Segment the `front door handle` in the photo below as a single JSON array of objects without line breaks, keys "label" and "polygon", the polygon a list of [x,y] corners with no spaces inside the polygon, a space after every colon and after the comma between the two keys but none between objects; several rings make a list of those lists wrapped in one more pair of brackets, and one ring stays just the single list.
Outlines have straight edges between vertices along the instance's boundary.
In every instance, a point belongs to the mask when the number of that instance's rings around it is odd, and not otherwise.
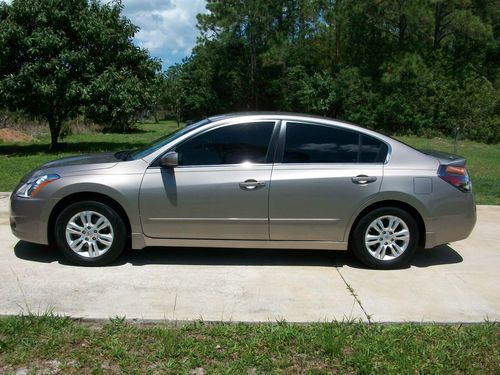
[{"label": "front door handle", "polygon": [[358,175],[359,176],[352,177],[352,182],[358,184],[362,184],[362,185],[374,182],[378,179],[377,178],[376,176]]},{"label": "front door handle", "polygon": [[240,182],[239,185],[241,189],[248,190],[253,190],[257,188],[262,187],[266,185],[266,182],[262,181],[258,181],[253,179],[249,179],[242,182]]}]

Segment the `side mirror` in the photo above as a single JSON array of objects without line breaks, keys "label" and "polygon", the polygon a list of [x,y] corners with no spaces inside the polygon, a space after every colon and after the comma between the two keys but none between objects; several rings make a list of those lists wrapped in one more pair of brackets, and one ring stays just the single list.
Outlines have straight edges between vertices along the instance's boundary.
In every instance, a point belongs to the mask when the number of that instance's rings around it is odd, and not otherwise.
[{"label": "side mirror", "polygon": [[163,155],[160,160],[160,164],[162,167],[171,168],[178,166],[178,153],[174,151],[170,151]]}]

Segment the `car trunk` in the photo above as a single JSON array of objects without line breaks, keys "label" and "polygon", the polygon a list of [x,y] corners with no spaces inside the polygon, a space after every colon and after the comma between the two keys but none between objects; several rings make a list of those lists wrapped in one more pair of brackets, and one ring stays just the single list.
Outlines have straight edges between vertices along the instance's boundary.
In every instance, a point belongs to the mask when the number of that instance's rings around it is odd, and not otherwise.
[{"label": "car trunk", "polygon": [[426,150],[418,150],[425,154],[434,157],[438,160],[441,165],[461,166],[465,166],[466,162],[465,158],[461,156],[449,153],[441,152],[442,151]]}]

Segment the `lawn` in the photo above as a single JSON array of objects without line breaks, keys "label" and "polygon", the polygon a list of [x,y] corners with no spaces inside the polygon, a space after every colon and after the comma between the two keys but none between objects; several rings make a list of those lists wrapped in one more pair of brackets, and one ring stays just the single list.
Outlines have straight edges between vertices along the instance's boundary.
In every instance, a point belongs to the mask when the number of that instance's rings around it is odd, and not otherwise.
[{"label": "lawn", "polygon": [[321,374],[343,373],[354,374],[498,374],[500,370],[500,327],[498,323],[487,323],[471,325],[407,324],[385,325],[353,322],[298,325],[281,322],[261,324],[204,323],[143,325],[129,324],[118,318],[104,324],[85,324],[66,318],[48,316],[0,317],[0,373],[61,373],[70,374],[93,373],[145,373],[204,374],[220,373],[235,374],[280,373],[287,374],[298,373]]},{"label": "lawn", "polygon": [[[41,164],[54,159],[82,153],[125,150],[140,147],[152,141],[177,129],[176,122],[163,121],[158,124],[148,123],[139,125],[136,132],[129,134],[117,134],[83,133],[71,135],[64,140],[63,151],[56,153],[48,153],[49,137],[42,137],[29,144],[24,143],[0,143],[0,191],[11,191],[23,175]],[[500,145],[488,145],[470,141],[460,141],[458,153],[466,157],[469,171],[472,178],[477,204],[500,204]],[[403,141],[417,148],[425,148],[453,152],[453,143],[451,139],[440,138],[398,137]]]}]

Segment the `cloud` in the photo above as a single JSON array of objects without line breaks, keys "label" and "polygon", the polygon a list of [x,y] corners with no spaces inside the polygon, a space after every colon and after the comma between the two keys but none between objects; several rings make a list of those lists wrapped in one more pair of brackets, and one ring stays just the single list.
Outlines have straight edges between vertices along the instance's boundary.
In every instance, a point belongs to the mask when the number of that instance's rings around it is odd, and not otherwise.
[{"label": "cloud", "polygon": [[178,61],[180,57],[189,55],[195,43],[198,32],[196,28],[196,15],[205,12],[206,0],[123,0],[124,8],[124,14],[136,25],[140,27],[140,31],[136,34],[135,39],[136,43],[142,47],[149,49],[152,55],[161,57],[165,66]]},{"label": "cloud", "polygon": [[144,12],[159,11],[169,9],[175,7],[172,0],[124,0],[123,2],[126,7],[127,11],[133,13],[140,12]]}]

